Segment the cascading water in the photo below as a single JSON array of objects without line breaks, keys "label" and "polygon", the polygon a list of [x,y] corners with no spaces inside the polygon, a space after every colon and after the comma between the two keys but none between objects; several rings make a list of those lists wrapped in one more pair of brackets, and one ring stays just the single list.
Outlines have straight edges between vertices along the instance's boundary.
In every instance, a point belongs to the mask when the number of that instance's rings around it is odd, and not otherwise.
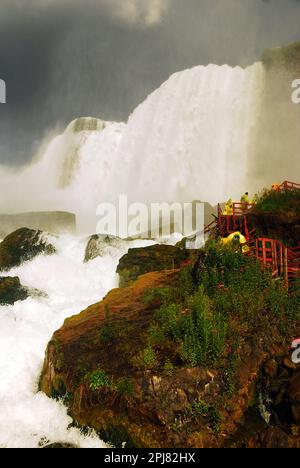
[{"label": "cascading water", "polygon": [[[214,66],[198,67],[174,75],[137,108],[127,123],[104,123],[98,119],[84,118],[71,123],[63,134],[51,140],[30,165],[21,171],[0,170],[0,212],[67,210],[76,213],[82,231],[94,232],[96,224],[95,214],[97,205],[101,202],[116,201],[119,194],[127,194],[130,201],[146,202],[157,201],[189,201],[200,199],[214,203],[230,196],[239,196],[247,184],[247,166],[251,157],[264,82],[263,66],[258,63],[246,69]],[[82,446],[103,446],[102,442],[94,435],[83,437],[77,429],[67,429],[71,421],[62,403],[58,403],[37,392],[39,376],[47,344],[55,330],[59,328],[66,317],[78,313],[89,305],[96,302],[117,283],[115,273],[118,260],[128,249],[127,243],[88,263],[83,262],[85,241],[66,236],[55,240],[58,253],[50,257],[41,256],[5,274],[20,277],[22,285],[46,291],[48,297],[40,298],[33,297],[12,306],[1,307],[0,350],[0,447],[33,447],[50,442],[66,442]],[[147,245],[137,241],[130,246]]]},{"label": "cascading water", "polygon": [[108,291],[117,286],[116,268],[120,257],[126,253],[129,246],[138,247],[150,244],[142,241],[136,241],[130,244],[125,242],[116,247],[110,247],[104,257],[97,258],[87,263],[83,262],[87,240],[64,236],[50,241],[55,244],[58,254],[51,256],[40,256],[5,274],[19,277],[22,284],[30,288],[36,288],[46,293],[48,297],[33,297],[12,306],[0,307],[1,324],[0,335],[0,447],[19,448],[33,448],[50,443],[67,443],[82,447],[103,447],[104,445],[95,434],[84,437],[77,428],[67,428],[72,421],[64,405],[48,398],[42,393],[38,392],[38,383],[46,347],[54,331],[61,326],[65,318],[80,312],[90,305],[99,301]]},{"label": "cascading water", "polygon": [[[261,62],[245,69],[211,65],[197,67],[175,74],[134,111],[127,124],[107,123],[92,118],[80,119],[70,124],[64,134],[53,139],[38,161],[17,175],[6,172],[0,174],[1,188],[0,211],[11,209],[15,211],[42,210],[65,210],[75,212],[83,230],[88,231],[96,227],[95,212],[99,202],[116,201],[119,194],[127,194],[130,201],[139,202],[164,201],[189,201],[200,199],[214,203],[230,196],[239,198],[245,187],[251,190],[247,174],[256,134],[256,127],[264,84],[264,70]],[[85,230],[84,223],[89,217],[93,220]]]}]

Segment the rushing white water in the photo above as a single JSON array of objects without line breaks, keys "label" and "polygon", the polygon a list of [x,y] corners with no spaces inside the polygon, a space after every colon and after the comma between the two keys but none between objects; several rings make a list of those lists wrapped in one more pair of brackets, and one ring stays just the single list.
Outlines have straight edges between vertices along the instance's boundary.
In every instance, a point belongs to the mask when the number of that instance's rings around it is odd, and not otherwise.
[{"label": "rushing white water", "polygon": [[82,447],[101,447],[105,445],[93,433],[85,437],[75,428],[67,429],[72,421],[67,415],[64,405],[48,398],[38,390],[38,382],[46,348],[53,332],[61,326],[65,318],[80,312],[88,306],[99,301],[108,291],[117,286],[117,277],[115,273],[119,258],[127,252],[128,247],[137,247],[150,244],[142,241],[120,244],[118,248],[110,247],[105,257],[95,259],[87,263],[83,262],[86,243],[86,239],[80,239],[69,236],[62,236],[50,241],[55,243],[58,253],[52,256],[39,256],[6,274],[19,277],[23,285],[32,288],[36,288],[47,293],[48,297],[33,297],[21,302],[17,302],[14,306],[0,307],[0,376],[0,447],[21,448],[35,448],[40,444],[60,442],[69,443]]},{"label": "rushing white water", "polygon": [[264,87],[264,70],[262,64],[258,63],[245,69],[211,65],[204,67],[200,66],[175,74],[134,111],[127,124],[107,123],[94,119],[82,119],[69,125],[64,134],[53,139],[34,164],[17,174],[0,171],[1,188],[0,210],[28,211],[39,210],[67,210],[77,213],[80,225],[84,225],[89,216],[93,220],[86,230],[90,231],[96,226],[95,215],[96,207],[101,202],[116,201],[119,194],[127,194],[130,201],[139,202],[164,201],[189,201],[200,199],[214,203],[232,196],[238,198],[250,184],[247,175],[249,163],[252,157],[252,147],[255,140],[257,119],[260,111],[261,98]]}]

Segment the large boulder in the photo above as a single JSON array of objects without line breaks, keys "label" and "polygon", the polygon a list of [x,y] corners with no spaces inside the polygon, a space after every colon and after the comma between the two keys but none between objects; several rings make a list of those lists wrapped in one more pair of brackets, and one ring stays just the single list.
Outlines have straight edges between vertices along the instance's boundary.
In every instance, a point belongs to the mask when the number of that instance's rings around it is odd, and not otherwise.
[{"label": "large boulder", "polygon": [[128,253],[121,258],[117,268],[117,272],[120,276],[120,286],[122,287],[128,285],[139,277],[139,276],[149,272],[177,269],[178,268],[191,259],[192,251],[168,245],[154,245],[144,248],[139,248],[129,249]]},{"label": "large boulder", "polygon": [[88,241],[85,253],[85,262],[88,262],[98,257],[102,257],[108,254],[111,249],[119,248],[127,242],[115,236],[107,235],[103,235],[99,234],[98,236],[97,234],[90,237]]},{"label": "large boulder", "polygon": [[24,262],[32,259],[36,256],[42,254],[50,255],[55,253],[56,249],[51,243],[49,243],[42,231],[37,231],[26,228],[22,228],[7,236],[0,245],[0,271],[10,270],[10,269],[18,266]]},{"label": "large boulder", "polygon": [[15,302],[25,300],[29,295],[28,289],[22,286],[18,277],[0,277],[0,305],[13,305]]},{"label": "large boulder", "polygon": [[[251,402],[255,401],[255,386],[266,358],[270,358],[275,352],[274,342],[281,342],[276,323],[270,322],[268,327],[260,325],[240,340],[239,358],[235,364],[230,357],[233,350],[228,346],[228,358],[223,360],[214,367],[199,366],[192,368],[181,361],[176,353],[176,343],[165,345],[165,341],[160,341],[156,348],[149,348],[149,331],[152,326],[152,339],[160,339],[152,325],[158,307],[157,298],[148,299],[156,289],[165,292],[170,286],[179,291],[181,278],[177,270],[163,272],[152,272],[141,276],[132,285],[111,291],[103,301],[90,307],[79,315],[67,319],[64,324],[53,336],[47,348],[40,384],[40,389],[50,397],[63,398],[68,405],[70,414],[81,427],[93,427],[105,441],[121,447],[124,441],[128,447],[212,447],[228,445],[234,446],[235,435]],[[262,419],[256,432],[264,426]],[[249,440],[246,426],[244,439]],[[230,391],[232,384],[235,391]]]}]

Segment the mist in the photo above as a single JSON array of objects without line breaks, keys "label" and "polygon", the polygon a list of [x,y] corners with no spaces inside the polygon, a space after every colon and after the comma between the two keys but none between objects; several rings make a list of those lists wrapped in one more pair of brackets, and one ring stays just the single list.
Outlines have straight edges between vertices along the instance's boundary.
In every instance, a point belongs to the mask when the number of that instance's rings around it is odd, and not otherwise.
[{"label": "mist", "polygon": [[166,1],[150,0],[88,0],[84,2],[75,0],[2,0],[0,7],[0,77],[7,83],[7,103],[0,106],[0,162],[5,165],[16,166],[28,164],[36,154],[42,141],[50,134],[60,133],[71,120],[81,115],[90,115],[113,121],[126,121],[133,110],[150,93],[161,85],[172,73],[201,64],[206,65],[210,63],[247,66],[258,60],[264,48],[277,46],[299,39],[300,5],[299,0],[245,0],[238,2],[234,0],[172,0]]}]

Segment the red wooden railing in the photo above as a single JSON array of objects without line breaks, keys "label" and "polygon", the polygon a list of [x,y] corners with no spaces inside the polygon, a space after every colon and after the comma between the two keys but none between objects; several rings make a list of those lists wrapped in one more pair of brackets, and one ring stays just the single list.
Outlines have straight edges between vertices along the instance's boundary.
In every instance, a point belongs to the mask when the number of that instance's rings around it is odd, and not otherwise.
[{"label": "red wooden railing", "polygon": [[[241,203],[233,203],[233,211],[231,215],[224,214],[220,203],[218,206],[218,218],[209,225],[205,227],[205,233],[208,233],[214,229],[217,229],[218,235],[222,237],[228,237],[232,232],[240,231],[246,237],[249,250],[248,255],[254,255],[266,266],[272,270],[273,277],[283,279],[287,288],[292,281],[300,279],[300,242],[298,247],[290,248],[285,246],[282,242],[268,238],[257,238],[255,230],[249,232],[247,216],[254,205],[254,204],[239,202]],[[300,184],[288,181],[284,181],[276,190],[281,191],[300,190]]]},{"label": "red wooden railing", "polygon": [[273,277],[282,278],[287,288],[293,280],[300,280],[300,246],[292,248],[286,246],[281,242],[273,239],[265,238],[257,238],[254,247],[250,245],[250,254],[254,255],[265,265],[270,268],[271,268]]},{"label": "red wooden railing", "polygon": [[280,191],[299,190],[300,190],[300,184],[288,181],[284,181],[278,188],[277,190]]}]

